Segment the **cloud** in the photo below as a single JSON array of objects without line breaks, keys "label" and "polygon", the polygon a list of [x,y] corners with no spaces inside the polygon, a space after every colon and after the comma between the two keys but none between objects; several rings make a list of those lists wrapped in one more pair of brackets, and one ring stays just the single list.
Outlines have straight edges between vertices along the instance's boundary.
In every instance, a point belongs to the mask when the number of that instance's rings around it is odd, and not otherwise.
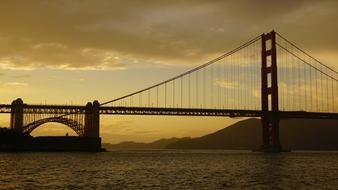
[{"label": "cloud", "polygon": [[333,0],[316,1],[312,0],[261,1],[239,0],[221,1],[217,0],[211,1],[196,0],[178,1],[157,1],[153,0],[143,1],[112,1],[106,0],[92,1],[88,0],[78,1],[46,1],[36,0],[24,2],[15,0],[4,0],[0,8],[0,64],[3,69],[34,69],[43,67],[61,69],[123,69],[131,64],[147,62],[171,64],[194,63],[199,64],[209,59],[213,55],[225,52],[261,33],[275,29],[313,52],[337,52],[338,14],[335,8],[338,6],[338,2]]},{"label": "cloud", "polygon": [[238,82],[234,81],[222,80],[216,80],[215,83],[215,85],[221,87],[221,88],[232,89],[236,89],[234,88],[238,87]]},{"label": "cloud", "polygon": [[26,93],[30,91],[34,91],[30,85],[29,87],[29,84],[24,82],[10,81],[11,82],[6,82],[0,83],[0,92],[3,96],[8,98],[8,96],[10,100],[13,99],[19,95],[17,94],[22,94]]},{"label": "cloud", "polygon": [[89,48],[79,49],[73,49],[61,44],[55,43],[39,43],[37,44],[27,44],[26,49],[19,50],[21,49],[16,50],[15,54],[8,54],[0,58],[0,66],[4,69],[9,69],[13,70],[17,69],[26,70],[41,68],[63,69],[72,70],[77,69],[86,70],[109,69],[123,69],[125,64],[122,61],[115,58],[117,53],[111,51],[105,50],[101,50]]},{"label": "cloud", "polygon": [[17,82],[8,82],[4,84],[7,86],[28,86],[28,84],[27,83]]},{"label": "cloud", "polygon": [[31,75],[29,74],[17,74],[9,76],[12,78],[19,79],[24,79],[31,78]]}]

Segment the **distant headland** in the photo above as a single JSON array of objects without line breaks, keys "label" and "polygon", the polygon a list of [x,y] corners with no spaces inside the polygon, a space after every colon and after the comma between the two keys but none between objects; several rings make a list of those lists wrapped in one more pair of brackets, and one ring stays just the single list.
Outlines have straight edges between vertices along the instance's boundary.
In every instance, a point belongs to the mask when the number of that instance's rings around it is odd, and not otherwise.
[{"label": "distant headland", "polygon": [[[261,144],[261,123],[259,119],[252,118],[240,121],[232,125],[208,135],[195,138],[179,138],[163,139],[149,143],[124,142],[117,144],[103,144],[103,146],[109,150],[120,149],[217,149],[240,150],[253,150],[258,148]],[[288,119],[286,120],[281,120],[280,126],[281,142],[286,149],[297,150],[324,150],[322,151],[331,150],[338,151],[338,120],[316,119]]]}]

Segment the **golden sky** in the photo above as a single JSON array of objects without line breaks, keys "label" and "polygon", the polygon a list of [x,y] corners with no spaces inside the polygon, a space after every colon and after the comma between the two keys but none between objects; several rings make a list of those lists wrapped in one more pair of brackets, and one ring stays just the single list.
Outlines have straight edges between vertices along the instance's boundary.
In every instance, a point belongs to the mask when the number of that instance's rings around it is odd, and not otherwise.
[{"label": "golden sky", "polygon": [[[79,104],[84,105],[89,101],[98,100],[102,102],[127,94],[166,79],[203,63],[234,48],[244,42],[264,32],[268,32],[274,29],[288,38],[326,64],[338,70],[338,0],[293,0],[273,1],[231,0],[227,1],[215,0],[160,1],[156,0],[135,1],[127,0],[116,1],[104,0],[79,0],[75,1],[61,0],[54,1],[32,0],[27,1],[15,0],[1,0],[0,8],[0,103],[9,103],[20,96],[25,103],[70,104]],[[126,140],[150,141],[165,137],[199,136],[222,128],[238,120],[223,118],[152,117],[146,116],[104,116],[102,120],[101,134],[105,142],[118,142]],[[63,134],[71,130],[60,125],[46,125],[34,131],[34,135]],[[1,125],[8,126],[8,117],[3,115],[1,119]]]}]

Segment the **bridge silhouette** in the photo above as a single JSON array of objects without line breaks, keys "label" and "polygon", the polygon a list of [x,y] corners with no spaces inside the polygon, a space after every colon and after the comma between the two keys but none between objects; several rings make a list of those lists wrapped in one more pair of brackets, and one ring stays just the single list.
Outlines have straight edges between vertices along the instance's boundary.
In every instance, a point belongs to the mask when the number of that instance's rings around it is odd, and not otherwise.
[{"label": "bridge silhouette", "polygon": [[40,125],[50,122],[57,122],[66,125],[75,131],[79,136],[99,138],[100,114],[117,115],[164,115],[189,116],[261,117],[262,126],[262,151],[271,152],[278,152],[282,150],[279,138],[279,120],[293,118],[318,119],[338,119],[338,73],[301,49],[293,43],[278,33],[272,32],[258,36],[238,47],[202,65],[169,79],[138,91],[100,104],[98,101],[88,102],[85,106],[63,105],[27,105],[20,99],[15,100],[10,104],[0,104],[0,113],[11,113],[10,127],[16,131],[30,133]]}]

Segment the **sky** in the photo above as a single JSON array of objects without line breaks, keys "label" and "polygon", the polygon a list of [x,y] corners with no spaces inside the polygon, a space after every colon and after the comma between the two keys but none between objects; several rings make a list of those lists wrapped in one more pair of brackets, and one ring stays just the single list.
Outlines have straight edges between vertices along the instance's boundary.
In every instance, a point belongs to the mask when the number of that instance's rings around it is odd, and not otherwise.
[{"label": "sky", "polygon": [[[293,0],[273,1],[229,0],[225,1],[215,0],[158,1],[154,0],[137,1],[83,0],[72,1],[64,0],[49,1],[37,0],[24,1],[14,0],[1,0],[0,8],[0,103],[6,104],[19,97],[27,104],[71,104],[84,105],[89,101],[98,100],[102,102],[130,93],[171,77],[204,63],[230,50],[256,36],[274,29],[332,68],[338,71],[338,0]],[[162,138],[191,136],[195,137],[216,131],[242,119],[218,118],[160,117],[140,116],[102,116],[101,121],[101,134],[104,142],[114,143],[131,140],[147,142]],[[75,134],[68,128],[58,124],[46,124],[34,131],[32,135]],[[2,114],[0,122],[1,126],[8,126],[9,116]]]}]

